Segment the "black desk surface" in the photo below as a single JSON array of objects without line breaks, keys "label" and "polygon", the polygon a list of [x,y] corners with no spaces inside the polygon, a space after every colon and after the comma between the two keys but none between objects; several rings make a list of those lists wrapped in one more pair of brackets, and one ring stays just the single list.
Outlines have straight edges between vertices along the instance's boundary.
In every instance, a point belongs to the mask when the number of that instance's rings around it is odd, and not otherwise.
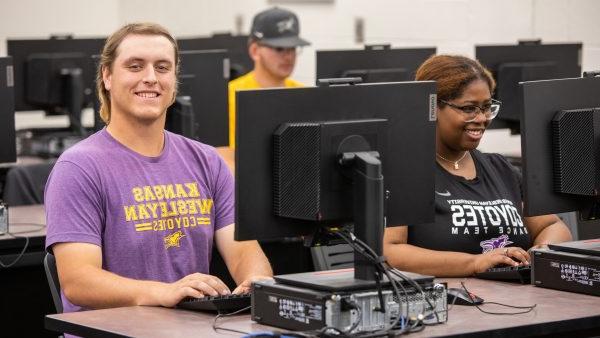
[{"label": "black desk surface", "polygon": [[[481,280],[470,278],[466,279],[441,279],[448,282],[450,287],[459,287],[459,282],[463,280],[469,290],[487,300],[514,305],[537,305],[536,309],[527,314],[504,316],[484,314],[474,307],[460,306],[456,305],[450,309],[448,323],[426,327],[424,331],[410,334],[409,337],[479,337],[500,336],[512,337],[535,336],[600,335],[600,298],[596,297],[541,288],[533,286]],[[176,309],[140,306],[98,310],[84,312],[50,315],[46,317],[46,329],[86,336],[117,337],[127,336],[144,337],[191,337],[240,336],[240,334],[223,331],[215,332],[212,328],[214,316],[209,314]],[[248,314],[218,320],[220,326],[247,332],[255,332],[275,329],[251,322]],[[512,311],[492,305],[483,305],[486,311]]]}]

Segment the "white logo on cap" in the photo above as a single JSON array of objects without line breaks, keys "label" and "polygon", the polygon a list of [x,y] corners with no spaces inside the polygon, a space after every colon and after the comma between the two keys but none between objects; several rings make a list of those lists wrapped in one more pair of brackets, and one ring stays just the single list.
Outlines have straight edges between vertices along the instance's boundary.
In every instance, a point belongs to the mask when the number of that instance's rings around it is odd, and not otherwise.
[{"label": "white logo on cap", "polygon": [[293,31],[294,29],[295,20],[293,18],[289,18],[289,19],[281,21],[277,23],[277,26],[279,33],[283,33],[285,31]]},{"label": "white logo on cap", "polygon": [[254,35],[259,39],[260,39],[265,35],[261,32],[257,32],[259,31],[255,32],[254,31]]}]

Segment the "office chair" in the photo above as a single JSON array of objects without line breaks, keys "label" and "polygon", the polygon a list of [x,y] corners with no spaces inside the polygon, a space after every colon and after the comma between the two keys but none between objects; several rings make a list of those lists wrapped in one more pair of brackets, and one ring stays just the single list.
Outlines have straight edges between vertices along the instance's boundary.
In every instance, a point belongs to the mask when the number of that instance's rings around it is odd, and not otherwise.
[{"label": "office chair", "polygon": [[313,264],[316,271],[328,270],[335,269],[350,268],[354,267],[354,252],[352,248],[349,244],[337,244],[339,245],[323,246],[319,246],[311,247],[311,253],[313,260]]},{"label": "office chair", "polygon": [[46,275],[53,300],[57,313],[63,313],[63,307],[61,297],[61,293],[60,284],[57,271],[55,258],[53,254],[47,252],[44,261],[44,266]]},{"label": "office chair", "polygon": [[44,200],[44,190],[46,182],[54,165],[53,161],[48,163],[43,163],[27,165],[18,165],[13,167],[7,172],[5,185],[2,198],[4,202],[11,206],[38,204],[43,204]]}]

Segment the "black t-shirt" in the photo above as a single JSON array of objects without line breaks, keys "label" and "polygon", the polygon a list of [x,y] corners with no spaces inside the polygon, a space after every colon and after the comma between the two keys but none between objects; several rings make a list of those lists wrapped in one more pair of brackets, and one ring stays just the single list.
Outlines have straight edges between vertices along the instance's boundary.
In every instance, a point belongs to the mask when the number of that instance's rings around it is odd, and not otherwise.
[{"label": "black t-shirt", "polygon": [[472,181],[459,176],[453,175],[436,163],[435,193],[435,223],[408,226],[408,243],[417,246],[434,250],[463,252],[477,254],[489,251],[495,248],[510,246],[517,246],[526,250],[531,247],[531,238],[523,222],[522,209],[521,175],[505,158],[498,154],[485,154],[473,149],[471,153],[475,163],[477,175]]}]

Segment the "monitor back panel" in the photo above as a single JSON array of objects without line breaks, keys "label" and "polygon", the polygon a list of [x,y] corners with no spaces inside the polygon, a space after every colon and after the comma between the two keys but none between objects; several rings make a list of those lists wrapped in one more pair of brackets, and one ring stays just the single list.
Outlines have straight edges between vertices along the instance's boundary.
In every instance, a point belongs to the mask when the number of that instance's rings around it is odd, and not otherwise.
[{"label": "monitor back panel", "polygon": [[227,88],[228,80],[227,53],[222,50],[205,51],[184,51],[180,52],[181,67],[180,74],[190,74],[194,77],[181,89],[190,91],[186,93],[178,93],[191,96],[194,115],[194,130],[198,141],[214,146],[228,146],[228,93]]},{"label": "monitor back panel", "polygon": [[407,70],[409,80],[414,80],[416,69],[428,58],[436,53],[436,48],[416,48],[394,49],[372,50],[327,50],[317,51],[316,58],[317,69],[316,79],[333,78],[337,78],[342,77],[343,73],[352,70],[379,69],[377,70],[390,69],[397,69],[402,68]]},{"label": "monitor back panel", "polygon": [[[105,42],[105,38],[91,38],[89,39],[51,39],[29,40],[7,40],[7,54],[13,57],[15,77],[15,107],[17,111],[38,110],[37,106],[33,105],[26,100],[27,59],[31,54],[48,53],[82,53],[90,57],[93,55],[100,55]],[[91,61],[83,71],[84,84],[86,89],[84,101],[88,103],[92,103],[94,99],[96,69]]]},{"label": "monitor back panel", "polygon": [[430,114],[435,105],[436,84],[429,82],[408,82],[315,88],[271,89],[241,91],[237,92],[238,111],[236,143],[236,240],[259,239],[275,239],[310,234],[315,228],[315,222],[275,217],[273,210],[273,133],[283,122],[336,121],[342,120],[380,118],[388,120],[387,137],[388,152],[382,155],[384,187],[392,193],[386,203],[388,225],[417,224],[433,221],[435,150],[435,122]]},{"label": "monitor back panel", "polygon": [[525,215],[530,216],[565,212],[584,209],[588,207],[591,199],[574,195],[555,193],[554,186],[552,131],[551,122],[556,113],[562,110],[569,110],[596,107],[600,107],[600,78],[575,78],[545,81],[536,81],[521,83],[521,94],[524,111],[521,121],[522,134],[521,139],[523,154],[523,166],[524,170],[523,183],[523,188],[525,204]]}]

